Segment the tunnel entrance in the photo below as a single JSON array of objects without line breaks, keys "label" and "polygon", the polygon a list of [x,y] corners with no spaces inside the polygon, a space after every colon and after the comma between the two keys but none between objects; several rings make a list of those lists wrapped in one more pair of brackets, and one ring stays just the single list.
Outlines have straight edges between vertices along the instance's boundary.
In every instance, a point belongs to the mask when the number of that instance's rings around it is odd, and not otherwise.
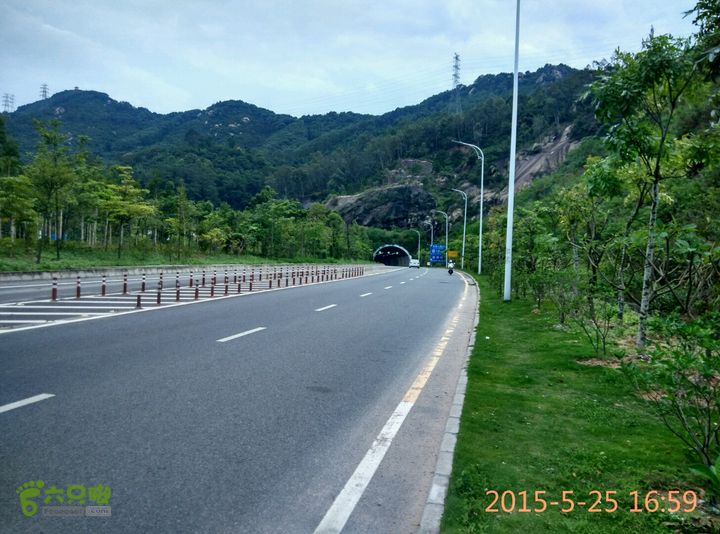
[{"label": "tunnel entrance", "polygon": [[391,266],[408,266],[412,255],[403,247],[396,244],[388,244],[380,247],[373,253],[373,260],[380,263]]}]

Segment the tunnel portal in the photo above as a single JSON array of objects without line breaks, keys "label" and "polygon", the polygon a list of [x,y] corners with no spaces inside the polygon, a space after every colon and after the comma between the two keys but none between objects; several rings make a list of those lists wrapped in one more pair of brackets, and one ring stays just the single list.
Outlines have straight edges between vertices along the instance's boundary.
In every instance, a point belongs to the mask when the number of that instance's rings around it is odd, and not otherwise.
[{"label": "tunnel portal", "polygon": [[391,266],[408,266],[412,255],[403,247],[396,244],[388,244],[380,247],[373,253],[373,261],[381,263]]}]

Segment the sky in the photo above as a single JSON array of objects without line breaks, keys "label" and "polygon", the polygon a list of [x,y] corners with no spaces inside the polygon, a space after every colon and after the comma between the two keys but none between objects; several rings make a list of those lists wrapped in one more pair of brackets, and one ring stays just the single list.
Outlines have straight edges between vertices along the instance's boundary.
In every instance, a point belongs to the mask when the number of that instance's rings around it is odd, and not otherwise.
[{"label": "sky", "polygon": [[[14,95],[14,108],[39,100],[42,83],[48,85],[50,94],[75,87],[108,93],[112,98],[160,113],[201,109],[223,100],[241,100],[273,111],[295,116],[347,111],[378,114],[416,103],[452,87],[453,54],[460,55],[460,83],[471,84],[479,75],[512,72],[515,30],[515,0],[3,0],[0,4],[0,95]],[[520,71],[531,71],[552,62],[583,68],[595,60],[610,59],[615,48],[636,52],[653,26],[655,34],[691,35],[696,30],[684,12],[693,8],[696,0],[520,0]]]}]

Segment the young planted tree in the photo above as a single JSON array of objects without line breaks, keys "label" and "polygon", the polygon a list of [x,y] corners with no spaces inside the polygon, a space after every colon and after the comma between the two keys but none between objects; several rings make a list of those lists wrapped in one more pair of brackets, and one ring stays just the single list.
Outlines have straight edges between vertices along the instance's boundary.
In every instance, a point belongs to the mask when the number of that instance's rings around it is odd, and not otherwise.
[{"label": "young planted tree", "polygon": [[105,201],[104,208],[108,213],[110,218],[118,225],[119,230],[117,256],[120,260],[124,241],[124,231],[134,221],[139,218],[152,215],[154,211],[154,207],[143,200],[146,191],[140,188],[132,176],[132,168],[125,166],[115,166],[112,171],[117,174],[120,184],[109,184],[113,193],[112,197]]},{"label": "young planted tree", "polygon": [[647,323],[654,286],[653,263],[657,238],[656,227],[660,196],[660,183],[666,178],[665,165],[676,138],[674,130],[676,114],[684,96],[691,88],[696,76],[696,66],[689,40],[664,35],[650,37],[643,42],[642,50],[635,54],[617,51],[607,69],[591,87],[597,118],[610,126],[608,142],[621,162],[641,161],[650,189],[650,211],[647,223],[648,232],[645,252],[639,324],[636,341],[638,347],[645,347],[647,340]]},{"label": "young planted tree", "polygon": [[35,126],[41,138],[35,158],[29,167],[27,173],[32,182],[35,191],[38,211],[42,218],[41,233],[37,249],[36,262],[40,264],[44,244],[48,241],[51,217],[55,217],[56,253],[56,259],[60,258],[61,243],[63,238],[63,208],[67,199],[66,196],[75,177],[67,152],[65,144],[67,136],[59,131],[60,121],[52,120],[45,124],[39,121],[35,121]]}]

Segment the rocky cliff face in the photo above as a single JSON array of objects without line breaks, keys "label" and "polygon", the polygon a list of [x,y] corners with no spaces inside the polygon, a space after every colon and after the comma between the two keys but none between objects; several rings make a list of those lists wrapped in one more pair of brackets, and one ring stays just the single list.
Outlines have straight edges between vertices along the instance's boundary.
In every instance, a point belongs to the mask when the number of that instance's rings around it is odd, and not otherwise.
[{"label": "rocky cliff face", "polygon": [[388,228],[398,227],[403,228],[414,226],[420,221],[426,219],[430,211],[436,207],[435,199],[418,184],[401,184],[368,190],[360,194],[333,197],[326,205],[330,209],[338,211],[346,222],[356,222],[361,225]]}]

